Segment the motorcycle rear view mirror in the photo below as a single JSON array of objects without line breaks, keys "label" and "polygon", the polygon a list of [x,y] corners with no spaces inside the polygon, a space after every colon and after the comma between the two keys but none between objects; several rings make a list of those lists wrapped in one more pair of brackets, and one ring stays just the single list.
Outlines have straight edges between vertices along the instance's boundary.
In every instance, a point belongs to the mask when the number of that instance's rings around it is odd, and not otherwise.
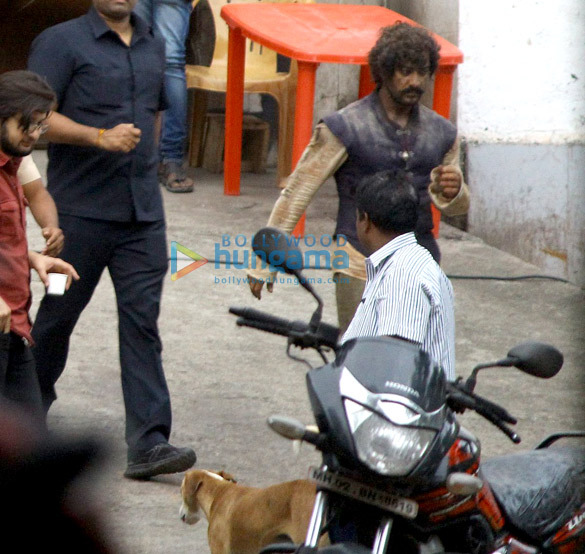
[{"label": "motorcycle rear view mirror", "polygon": [[255,254],[262,260],[263,264],[269,265],[278,270],[295,276],[300,279],[303,262],[302,253],[295,245],[293,237],[282,231],[274,228],[266,227],[258,231],[254,236],[252,242],[252,247]]},{"label": "motorcycle rear view mirror", "polygon": [[508,353],[507,358],[513,361],[512,365],[524,372],[540,378],[550,378],[556,375],[562,367],[564,359],[562,354],[559,350],[552,346],[547,344],[536,342],[526,342],[513,347]]},{"label": "motorcycle rear view mirror", "polygon": [[311,330],[316,330],[322,317],[323,304],[322,300],[308,281],[303,277],[301,272],[303,268],[303,256],[301,252],[295,245],[295,238],[285,232],[275,228],[266,227],[259,230],[254,236],[252,240],[252,247],[255,254],[261,259],[263,264],[267,264],[278,270],[295,276],[298,280],[299,284],[309,291],[318,302],[318,306],[311,319],[310,326]]},{"label": "motorcycle rear view mirror", "polygon": [[529,341],[517,345],[508,352],[507,357],[496,362],[486,363],[477,365],[473,370],[471,375],[466,381],[466,388],[469,392],[473,392],[479,370],[494,367],[515,367],[526,373],[539,378],[550,378],[556,375],[560,370],[563,364],[563,356],[561,352],[553,346],[539,342]]}]

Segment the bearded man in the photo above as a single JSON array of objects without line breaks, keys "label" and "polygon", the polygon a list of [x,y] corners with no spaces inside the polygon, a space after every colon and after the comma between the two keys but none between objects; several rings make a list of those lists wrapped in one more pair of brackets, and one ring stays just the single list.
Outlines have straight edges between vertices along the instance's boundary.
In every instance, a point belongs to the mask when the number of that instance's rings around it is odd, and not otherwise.
[{"label": "bearded man", "polygon": [[55,102],[55,96],[49,85],[36,74],[26,71],[10,71],[0,75],[0,317],[0,401],[7,401],[15,404],[43,426],[41,395],[32,352],[30,347],[33,342],[29,314],[32,299],[30,287],[30,269],[35,269],[44,284],[48,286],[48,272],[67,273],[67,289],[73,279],[80,279],[74,267],[60,259],[43,255],[28,249],[26,234],[25,203],[23,190],[18,180],[17,174],[22,158],[30,154],[35,144],[48,127],[47,121]]},{"label": "bearded man", "polygon": [[[388,170],[403,172],[416,189],[419,197],[418,220],[415,232],[417,242],[428,250],[436,261],[440,262],[440,252],[432,232],[431,200],[446,216],[460,215],[467,212],[470,197],[459,167],[459,144],[455,127],[447,120],[419,103],[423,94],[438,66],[439,46],[433,37],[423,28],[400,22],[382,29],[381,35],[369,54],[369,66],[376,88],[373,93],[324,118],[317,126],[310,142],[272,210],[268,225],[291,233],[320,186],[330,177],[334,176],[339,197],[339,205],[335,234],[339,240],[335,249],[347,252],[348,267],[336,270],[335,277],[339,326],[343,335],[361,299],[366,278],[365,251],[357,236],[355,194],[359,182],[369,175]],[[248,273],[251,292],[259,299],[265,280],[270,293],[274,284],[266,270],[250,269]]]}]

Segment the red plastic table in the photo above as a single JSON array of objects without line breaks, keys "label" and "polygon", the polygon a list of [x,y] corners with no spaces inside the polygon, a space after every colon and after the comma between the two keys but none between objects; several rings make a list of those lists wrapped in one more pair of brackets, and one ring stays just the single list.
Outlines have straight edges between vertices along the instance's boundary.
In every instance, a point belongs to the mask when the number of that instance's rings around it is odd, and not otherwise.
[{"label": "red plastic table", "polygon": [[[224,195],[238,195],[240,191],[245,49],[245,38],[249,39],[297,61],[298,68],[292,161],[293,169],[311,137],[313,124],[313,110],[316,70],[320,63],[361,64],[359,92],[360,97],[372,91],[374,86],[369,74],[368,53],[378,38],[381,28],[402,20],[417,26],[417,23],[391,10],[377,6],[340,4],[298,4],[255,2],[250,3],[227,4],[221,8],[221,16],[229,25],[227,92],[226,101],[224,171]],[[445,117],[449,117],[453,75],[457,65],[463,61],[462,51],[441,37],[433,34],[441,47],[439,66],[435,76],[433,109]],[[304,219],[295,230],[298,235],[303,233]]]}]

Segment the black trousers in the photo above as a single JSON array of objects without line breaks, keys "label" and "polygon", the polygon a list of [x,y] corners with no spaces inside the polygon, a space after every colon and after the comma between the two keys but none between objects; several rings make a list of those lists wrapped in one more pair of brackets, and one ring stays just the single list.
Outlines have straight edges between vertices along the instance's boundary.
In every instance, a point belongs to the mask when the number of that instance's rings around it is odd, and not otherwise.
[{"label": "black trousers", "polygon": [[35,421],[42,422],[42,408],[41,395],[35,367],[35,362],[30,348],[21,337],[12,332],[6,334],[0,333],[0,396],[27,412]]},{"label": "black trousers", "polygon": [[126,438],[129,456],[148,449],[160,442],[168,440],[171,428],[171,401],[161,361],[162,346],[157,325],[164,277],[168,266],[165,221],[147,223],[139,222],[123,223],[89,219],[60,214],[60,223],[66,238],[65,246],[61,257],[75,267],[81,278],[62,296],[45,296],[41,302],[33,328],[34,352],[44,407],[47,412],[56,397],[55,384],[65,368],[71,335],[81,313],[89,302],[105,268],[109,271],[114,287],[117,301],[121,379],[126,415]]}]

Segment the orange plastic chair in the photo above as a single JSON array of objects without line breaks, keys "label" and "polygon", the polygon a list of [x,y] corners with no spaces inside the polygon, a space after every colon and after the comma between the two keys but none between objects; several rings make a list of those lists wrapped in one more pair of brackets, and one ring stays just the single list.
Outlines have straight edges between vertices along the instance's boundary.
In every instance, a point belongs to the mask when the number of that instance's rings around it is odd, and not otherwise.
[{"label": "orange plastic chair", "polygon": [[[277,56],[275,52],[248,40],[246,54],[244,92],[268,94],[275,98],[278,104],[278,181],[280,185],[291,172],[291,163],[297,71],[296,61],[291,61],[289,73],[277,71]],[[198,65],[186,65],[187,89],[195,89],[193,112],[190,133],[189,158],[190,166],[201,166],[204,125],[207,110],[206,91],[225,92],[227,84],[227,56],[228,26],[220,16],[221,7],[225,4],[225,0],[209,0],[214,18],[216,37],[213,59],[210,67]],[[313,0],[295,0],[304,4]],[[237,2],[256,1],[258,0],[236,0]]]}]

